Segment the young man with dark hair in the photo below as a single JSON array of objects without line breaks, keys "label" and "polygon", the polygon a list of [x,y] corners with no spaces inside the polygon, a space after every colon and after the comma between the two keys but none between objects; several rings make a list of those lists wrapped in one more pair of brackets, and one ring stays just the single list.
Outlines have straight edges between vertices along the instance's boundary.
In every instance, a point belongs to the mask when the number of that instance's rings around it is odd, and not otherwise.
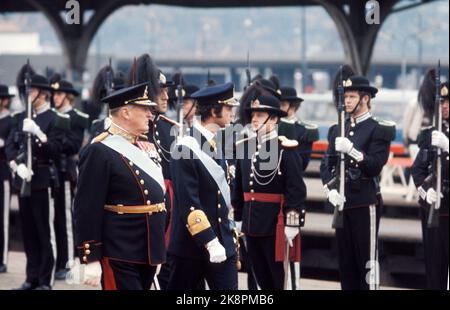
[{"label": "young man with dark hair", "polygon": [[210,86],[196,92],[191,96],[198,101],[197,113],[200,117],[201,121],[194,124],[191,132],[180,140],[172,154],[171,170],[172,174],[177,177],[173,179],[175,200],[168,251],[172,258],[171,272],[169,281],[168,289],[197,289],[202,286],[202,282],[206,279],[210,289],[215,290],[221,289],[234,290],[238,288],[237,281],[236,252],[228,214],[231,207],[230,191],[227,179],[227,166],[222,150],[216,139],[217,132],[231,123],[233,112],[233,107],[237,105],[234,96],[234,86],[231,82],[223,85]]}]

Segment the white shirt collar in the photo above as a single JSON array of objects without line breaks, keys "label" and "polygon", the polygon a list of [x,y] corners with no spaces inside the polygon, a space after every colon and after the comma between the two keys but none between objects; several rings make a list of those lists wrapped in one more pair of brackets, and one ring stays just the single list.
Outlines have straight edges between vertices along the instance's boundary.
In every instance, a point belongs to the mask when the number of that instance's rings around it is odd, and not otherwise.
[{"label": "white shirt collar", "polygon": [[201,122],[195,122],[193,126],[208,140],[206,141],[210,141],[215,138],[215,134],[210,131],[202,125],[201,126]]}]

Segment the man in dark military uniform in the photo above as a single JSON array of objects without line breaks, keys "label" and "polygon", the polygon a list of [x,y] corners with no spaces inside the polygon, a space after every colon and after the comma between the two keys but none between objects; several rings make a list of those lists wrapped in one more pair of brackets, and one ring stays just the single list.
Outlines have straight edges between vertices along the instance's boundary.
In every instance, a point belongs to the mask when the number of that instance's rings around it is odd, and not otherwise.
[{"label": "man in dark military uniform", "polygon": [[11,194],[10,187],[10,177],[11,179],[10,171],[6,157],[5,150],[5,143],[13,125],[13,120],[9,110],[12,98],[15,97],[9,91],[8,86],[4,85],[0,85],[0,273],[3,273],[7,271],[8,250],[9,232],[9,218]]},{"label": "man in dark military uniform", "polygon": [[[55,243],[53,226],[54,214],[53,200],[51,196],[51,188],[55,176],[54,162],[59,156],[63,149],[63,140],[69,126],[69,118],[51,109],[49,101],[51,88],[46,78],[37,74],[32,76],[30,85],[31,89],[28,99],[32,106],[32,118],[27,118],[25,111],[14,116],[14,127],[10,132],[6,145],[6,156],[14,176],[13,184],[19,191],[23,181],[31,182],[31,196],[19,197],[19,208],[25,253],[27,258],[26,271],[26,280],[19,289],[24,290],[39,289],[46,290],[50,289],[53,281],[55,249]],[[30,170],[26,165],[26,157],[23,151],[26,143],[28,134],[31,134],[32,166]],[[19,77],[18,81],[25,81]]]},{"label": "man in dark military uniform", "polygon": [[234,86],[230,83],[203,88],[191,96],[198,101],[198,108],[197,112],[202,121],[195,123],[190,133],[181,139],[172,153],[171,169],[172,175],[176,176],[173,180],[175,201],[168,250],[172,258],[171,271],[168,289],[196,289],[200,287],[205,278],[211,290],[225,289],[232,290],[237,289],[237,279],[236,252],[228,214],[231,207],[230,191],[226,175],[227,171],[226,162],[219,144],[215,140],[217,132],[230,124],[234,107],[236,103],[234,96]]},{"label": "man in dark military uniform", "polygon": [[77,176],[77,156],[83,142],[85,130],[89,127],[89,116],[73,108],[74,99],[80,94],[69,81],[61,80],[51,84],[53,91],[53,100],[55,109],[60,113],[69,115],[70,119],[70,131],[68,132],[64,141],[64,148],[57,162],[58,176],[59,185],[54,194],[55,200],[55,231],[57,250],[55,279],[60,280],[64,280],[68,269],[67,263],[72,261],[74,257],[74,249],[72,215],[72,206],[73,192],[75,188]]},{"label": "man in dark military uniform", "polygon": [[152,115],[151,111],[156,104],[151,101],[148,84],[144,83],[117,91],[102,100],[109,104],[112,123],[109,129],[93,140],[93,143],[81,152],[80,163],[80,172],[74,204],[75,230],[76,242],[81,262],[86,265],[84,282],[91,285],[98,285],[101,277],[102,289],[135,290],[150,290],[157,266],[166,261],[165,232],[166,210],[164,200],[166,190],[163,177],[154,146],[148,143],[144,133],[148,131],[148,122]]},{"label": "man in dark military uniform", "polygon": [[[242,142],[238,142],[236,172],[233,197],[234,217],[238,227],[245,234],[247,242],[247,248],[254,270],[258,285],[263,289],[283,289],[285,285],[285,272],[283,263],[292,260],[299,261],[300,249],[299,228],[304,225],[305,214],[304,203],[306,196],[306,188],[302,178],[302,160],[296,150],[298,143],[285,137],[278,136],[276,127],[281,117],[285,117],[286,113],[280,109],[280,102],[275,96],[262,94],[254,98],[248,111],[251,115],[252,128],[256,133],[256,137],[246,139]],[[289,257],[285,257],[286,253],[286,242],[289,246]]]},{"label": "man in dark military uniform", "polygon": [[[391,122],[380,121],[372,117],[370,110],[370,102],[378,90],[370,85],[368,80],[361,76],[350,76],[344,83],[344,95],[345,111],[349,117],[345,122],[345,137],[339,137],[339,129],[337,125],[333,125],[329,130],[328,136],[329,146],[321,165],[321,176],[328,200],[334,207],[344,204],[343,215],[343,228],[336,228],[336,233],[338,248],[340,277],[342,289],[375,289],[378,283],[377,241],[379,222],[381,214],[380,207],[381,200],[378,182],[378,178],[389,157],[390,145],[395,136],[395,124]],[[345,198],[339,194],[336,180],[337,178],[336,172],[339,165],[338,158],[340,153],[345,153],[345,181]]]},{"label": "man in dark military uniform", "polygon": [[[425,253],[425,261],[428,289],[439,290],[443,290],[448,289],[449,242],[449,160],[449,85],[447,81],[440,86],[442,102],[441,106],[442,112],[442,132],[437,131],[435,127],[430,127],[423,130],[418,139],[420,150],[412,168],[412,173],[414,181],[418,189],[420,200],[423,238]],[[432,163],[436,158],[436,148],[441,149],[442,176],[441,185],[441,191],[442,197],[438,197],[434,183],[436,174],[432,167]],[[438,227],[429,227],[427,225],[430,206],[434,204],[439,199],[441,199],[441,206],[439,212],[439,220]],[[432,106],[435,102],[422,102],[423,105]],[[431,83],[430,88],[435,88]]]},{"label": "man in dark military uniform", "polygon": [[286,137],[298,141],[299,145],[297,150],[302,158],[303,170],[306,170],[309,163],[312,151],[312,144],[319,139],[319,133],[317,125],[309,124],[298,119],[296,115],[299,109],[301,104],[304,100],[296,95],[297,93],[295,89],[291,87],[280,87],[281,95],[281,109],[287,113],[287,117],[281,119],[280,128],[285,124],[289,124],[294,126],[293,135]]}]

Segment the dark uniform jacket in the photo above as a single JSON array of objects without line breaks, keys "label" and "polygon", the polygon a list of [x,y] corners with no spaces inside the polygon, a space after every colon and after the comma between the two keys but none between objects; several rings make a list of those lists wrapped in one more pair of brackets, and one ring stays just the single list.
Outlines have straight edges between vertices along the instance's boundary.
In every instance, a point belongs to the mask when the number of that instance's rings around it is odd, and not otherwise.
[{"label": "dark uniform jacket", "polygon": [[10,177],[10,171],[5,151],[6,142],[11,130],[12,130],[13,123],[13,119],[11,115],[8,115],[0,119],[0,138],[4,140],[5,144],[4,146],[0,148],[0,181],[8,180]]},{"label": "dark uniform jacket", "polygon": [[[124,156],[101,142],[109,134],[105,132],[80,152],[79,176],[74,204],[75,234],[76,242],[80,257],[84,263],[100,260],[103,257],[134,263],[155,265],[165,263],[166,255],[164,237],[164,231],[166,212],[158,212],[151,214],[120,214],[105,210],[104,205],[138,206],[163,203],[165,193],[157,181]],[[141,152],[137,147],[135,152]]]},{"label": "dark uniform jacket", "polygon": [[[234,221],[242,221],[242,232],[250,236],[275,236],[277,221],[280,210],[280,203],[271,203],[254,201],[244,202],[244,193],[284,194],[284,214],[293,209],[300,214],[301,227],[304,223],[305,214],[306,187],[302,177],[303,171],[301,158],[295,147],[285,147],[276,134],[273,137],[257,146],[255,137],[238,144],[237,151],[236,177],[233,189],[232,202],[234,209]],[[259,177],[254,175],[251,170],[251,165],[255,165],[256,173],[266,177]],[[262,184],[257,183],[257,178]],[[270,162],[269,166],[264,166]]]},{"label": "dark uniform jacket", "polygon": [[[291,134],[287,134],[286,137],[290,139],[296,140],[299,144],[296,150],[302,158],[302,164],[303,170],[306,170],[310,160],[311,156],[313,143],[319,139],[319,134],[318,127],[315,125],[309,124],[301,121],[293,120],[282,119],[280,125],[280,130],[283,131],[283,126],[289,125],[293,127],[291,130]],[[280,132],[280,136],[284,133]]]},{"label": "dark uniform jacket", "polygon": [[[418,138],[418,142],[420,149],[412,168],[412,175],[416,186],[423,188],[425,192],[434,185],[434,179],[435,173],[432,169],[432,163],[435,159],[437,154],[434,147],[431,144],[431,139],[432,133],[435,129],[431,127],[423,130]],[[448,184],[449,176],[449,153],[442,151],[441,155],[442,171],[442,193],[444,197],[441,201],[440,216],[448,216],[449,206],[449,182]],[[449,132],[449,126],[448,122],[445,122],[442,127],[443,132],[448,138]],[[428,210],[429,206],[424,199],[420,198],[420,205]]]},{"label": "dark uniform jacket", "polygon": [[[391,141],[395,138],[395,124],[391,122],[379,121],[372,117],[370,117],[352,124],[350,120],[346,120],[346,136],[354,145],[356,149],[364,154],[364,160],[359,163],[346,154],[346,164],[345,193],[346,203],[344,208],[351,207],[362,207],[379,203],[379,192],[378,179],[389,157]],[[329,146],[321,165],[320,171],[323,184],[327,185],[329,189],[337,189],[336,178],[336,167],[339,161],[338,159],[340,155],[335,151],[335,141],[339,133],[339,129],[336,124],[330,128],[328,135]]]},{"label": "dark uniform jacket", "polygon": [[[173,218],[170,232],[169,253],[182,257],[205,260],[209,260],[209,255],[205,247],[207,243],[217,237],[226,250],[226,254],[228,258],[236,255],[230,223],[228,216],[229,210],[221,192],[216,183],[200,159],[193,157],[188,148],[180,145],[175,148],[175,153],[184,155],[181,159],[172,158],[171,165],[171,172],[174,177],[173,181],[175,197],[175,206],[173,209]],[[212,226],[192,236],[187,227],[188,221],[188,217],[194,210],[202,210]],[[206,139],[194,126],[190,132],[190,135],[196,138],[200,146],[208,145]],[[216,161],[226,173],[227,170],[225,158]]]},{"label": "dark uniform jacket", "polygon": [[89,143],[96,137],[107,130],[107,127],[105,130],[105,118],[101,119],[95,119],[92,123],[89,129]]},{"label": "dark uniform jacket", "polygon": [[77,159],[76,157],[81,148],[83,142],[84,136],[84,131],[88,128],[89,124],[89,120],[87,115],[75,109],[71,109],[70,111],[66,113],[70,118],[70,129],[65,137],[64,142],[64,148],[58,161],[57,162],[57,166],[64,179],[70,181],[75,182],[77,173],[76,171]]},{"label": "dark uniform jacket", "polygon": [[[171,161],[171,147],[173,147],[176,136],[176,133],[179,126],[176,122],[168,118],[163,115],[158,114],[154,122],[150,124],[150,129],[147,135],[150,142],[154,144],[161,158],[161,164],[163,172],[164,178],[167,180],[171,180],[170,159]],[[170,134],[173,129],[175,133]]]},{"label": "dark uniform jacket", "polygon": [[[34,173],[31,183],[31,190],[37,190],[45,189],[54,185],[54,182],[57,177],[54,162],[59,158],[64,146],[64,138],[70,125],[68,116],[59,113],[51,109],[46,110],[46,111],[36,115],[34,119],[35,122],[47,136],[47,142],[43,143],[35,136],[32,135],[32,169]],[[23,126],[23,122],[26,117],[25,111],[14,115],[14,123],[13,128],[10,133],[6,145],[6,156],[8,161],[15,160],[17,164],[26,163],[26,157],[23,151],[23,147],[26,143],[26,135],[22,130]],[[13,183],[16,188],[20,190],[21,180],[19,177],[15,177]]]}]

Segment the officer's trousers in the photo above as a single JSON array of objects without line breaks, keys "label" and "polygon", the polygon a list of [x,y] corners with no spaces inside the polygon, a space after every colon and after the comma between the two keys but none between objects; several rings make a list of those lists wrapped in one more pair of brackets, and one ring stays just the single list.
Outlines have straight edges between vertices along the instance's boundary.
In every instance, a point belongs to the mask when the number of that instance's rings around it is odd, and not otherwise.
[{"label": "officer's trousers", "polygon": [[7,265],[8,253],[9,229],[10,200],[11,200],[10,184],[9,180],[0,180],[0,265]]},{"label": "officer's trousers", "polygon": [[53,200],[51,197],[50,188],[42,190],[31,190],[31,197],[19,198],[19,211],[21,223],[25,252],[27,260],[26,267],[26,281],[34,285],[47,285],[51,286],[53,284],[54,266],[54,258],[56,250],[55,237],[53,228],[54,214],[54,209]]},{"label": "officer's trousers", "polygon": [[428,214],[428,208],[421,208],[422,234],[423,234],[424,248],[425,261],[427,284],[427,288],[433,290],[447,290],[447,285],[449,262],[449,220],[448,216],[440,216],[439,226],[436,228],[427,228]]},{"label": "officer's trousers", "polygon": [[344,220],[344,228],[336,229],[336,233],[338,249],[339,267],[341,286],[343,290],[361,290],[376,289],[379,283],[378,246],[378,231],[381,214],[380,209],[374,205],[373,206],[350,208],[345,208],[343,212]]},{"label": "officer's trousers", "polygon": [[211,263],[208,261],[197,259],[193,259],[175,256],[172,256],[171,262],[171,272],[167,290],[196,290],[202,287],[202,282],[206,281],[211,290],[238,290],[238,279],[236,263],[236,256],[231,257],[222,263]]},{"label": "officer's trousers", "polygon": [[103,290],[149,290],[152,285],[157,267],[146,264],[139,264],[106,258],[103,258],[101,262],[102,270],[102,279],[101,281]]},{"label": "officer's trousers", "polygon": [[[72,260],[74,256],[73,222],[72,219],[72,200],[73,202],[72,186],[69,181],[61,181],[60,186],[55,192],[55,219],[54,224],[55,230],[57,254],[56,257],[56,270],[68,268],[67,263],[69,259]],[[64,180],[61,177],[60,180]]]},{"label": "officer's trousers", "polygon": [[283,262],[275,262],[275,236],[267,237],[254,237],[246,236],[247,242],[247,251],[252,264],[257,283],[262,290],[283,290],[284,282],[284,275]]}]

